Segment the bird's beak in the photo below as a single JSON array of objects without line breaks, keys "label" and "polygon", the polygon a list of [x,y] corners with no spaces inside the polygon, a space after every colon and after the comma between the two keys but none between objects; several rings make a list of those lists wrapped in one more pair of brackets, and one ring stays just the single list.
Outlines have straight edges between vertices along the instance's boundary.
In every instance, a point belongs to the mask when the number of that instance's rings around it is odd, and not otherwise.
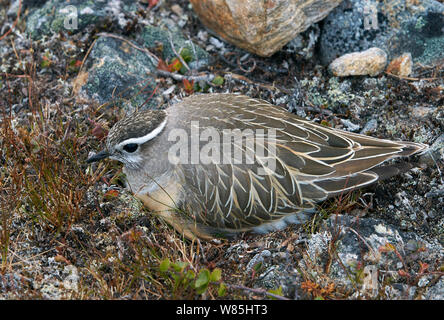
[{"label": "bird's beak", "polygon": [[86,163],[90,163],[99,161],[106,158],[110,156],[109,152],[105,150],[104,150],[90,157],[86,160]]}]

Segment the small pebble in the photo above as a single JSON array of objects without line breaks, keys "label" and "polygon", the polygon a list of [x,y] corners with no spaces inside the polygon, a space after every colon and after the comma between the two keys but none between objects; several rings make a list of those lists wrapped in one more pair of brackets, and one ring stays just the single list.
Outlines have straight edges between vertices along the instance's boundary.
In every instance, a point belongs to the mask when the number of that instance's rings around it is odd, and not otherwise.
[{"label": "small pebble", "polygon": [[428,281],[427,276],[425,276],[421,277],[418,281],[418,287],[424,287],[429,283],[429,279]]},{"label": "small pebble", "polygon": [[172,11],[177,15],[180,17],[183,16],[184,13],[183,10],[179,5],[175,4],[171,6],[171,11]]},{"label": "small pebble", "polygon": [[211,41],[209,42],[217,48],[220,49],[225,46],[224,45],[223,42],[222,42],[216,38],[214,37],[210,37],[209,41]]},{"label": "small pebble", "polygon": [[201,30],[200,30],[197,35],[198,39],[205,42],[208,40],[208,32]]},{"label": "small pebble", "polygon": [[404,54],[392,60],[386,70],[387,73],[389,73],[402,77],[408,77],[412,72],[412,68],[413,64],[412,57],[410,53],[404,53]]},{"label": "small pebble", "polygon": [[360,128],[361,127],[357,124],[355,124],[350,121],[346,119],[341,119],[342,124],[345,126],[347,131],[355,132],[359,130]]},{"label": "small pebble", "polygon": [[329,69],[333,74],[335,76],[343,77],[353,75],[366,75],[375,76],[382,72],[387,64],[387,55],[384,50],[375,47],[361,52],[357,52],[346,54],[336,59],[329,65]]}]

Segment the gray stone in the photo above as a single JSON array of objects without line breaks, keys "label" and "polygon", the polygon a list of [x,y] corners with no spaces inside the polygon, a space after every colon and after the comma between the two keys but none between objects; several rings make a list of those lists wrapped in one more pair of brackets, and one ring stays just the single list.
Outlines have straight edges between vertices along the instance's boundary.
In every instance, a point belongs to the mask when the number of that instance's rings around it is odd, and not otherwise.
[{"label": "gray stone", "polygon": [[378,126],[378,121],[376,119],[372,119],[366,123],[364,127],[360,132],[360,134],[365,134],[375,132]]},{"label": "gray stone", "polygon": [[434,0],[413,1],[399,0],[380,1],[358,0],[345,0],[323,20],[320,42],[321,61],[325,64],[329,64],[335,58],[347,53],[366,50],[371,47],[379,47],[387,52],[390,61],[405,52],[410,52],[414,62],[419,62],[423,64],[433,64],[444,57],[444,14],[444,5]]},{"label": "gray stone", "polygon": [[430,300],[444,300],[444,277],[441,277],[439,281],[433,286],[429,288],[425,295],[425,299]]},{"label": "gray stone", "polygon": [[26,31],[35,40],[39,39],[44,35],[50,36],[55,33],[62,32],[76,33],[84,31],[88,27],[101,26],[108,24],[124,29],[129,21],[128,17],[137,11],[137,2],[130,0],[100,1],[90,1],[72,0],[68,2],[60,0],[48,0],[42,7],[38,7],[31,9],[26,22]]},{"label": "gray stone", "polygon": [[101,104],[111,103],[120,105],[130,111],[143,104],[147,108],[152,108],[156,106],[155,100],[153,95],[155,87],[155,79],[149,75],[155,66],[149,56],[145,53],[132,47],[117,39],[108,37],[100,37],[97,40],[87,59],[83,69],[79,74],[74,87],[74,91],[78,99],[94,100]]},{"label": "gray stone", "polygon": [[435,165],[435,162],[440,160],[444,162],[444,134],[441,134],[430,147],[428,150],[428,152],[424,153],[421,157],[421,161],[431,165]]},{"label": "gray stone", "polygon": [[270,257],[271,256],[271,252],[268,250],[264,250],[254,256],[249,262],[246,267],[246,272],[251,272],[251,271],[256,265],[260,264],[264,264],[264,258]]},{"label": "gray stone", "polygon": [[[75,82],[74,91],[79,100],[84,99],[88,100],[93,99],[100,104],[106,104],[110,103],[119,105],[129,112],[133,111],[137,108],[155,108],[159,105],[158,95],[155,91],[156,86],[155,79],[155,72],[157,68],[157,60],[147,53],[136,48],[126,41],[111,37],[103,36],[98,38]],[[209,63],[209,55],[202,49],[184,38],[178,28],[172,32],[157,27],[147,26],[141,35],[137,46],[153,50],[160,44],[163,48],[160,58],[167,62],[176,56],[170,44],[171,39],[176,51],[180,52],[181,48],[187,48],[191,55],[191,60],[188,64],[192,70]]]}]

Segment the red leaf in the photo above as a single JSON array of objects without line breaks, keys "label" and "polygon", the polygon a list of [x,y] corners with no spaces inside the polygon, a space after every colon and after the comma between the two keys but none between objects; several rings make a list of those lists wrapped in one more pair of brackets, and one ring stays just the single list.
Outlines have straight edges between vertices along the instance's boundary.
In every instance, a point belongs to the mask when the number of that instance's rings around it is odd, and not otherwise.
[{"label": "red leaf", "polygon": [[158,0],[148,0],[148,4],[149,4],[148,8],[150,9],[155,6],[158,2]]},{"label": "red leaf", "polygon": [[183,82],[184,88],[186,92],[186,93],[191,94],[194,92],[194,81],[193,79],[190,83],[190,81],[186,79],[183,79]]},{"label": "red leaf", "polygon": [[430,266],[426,263],[420,262],[419,261],[420,267],[419,273],[424,273],[429,267]]},{"label": "red leaf", "polygon": [[158,70],[161,70],[170,72],[170,70],[168,66],[165,62],[164,60],[160,59],[159,59],[157,67]]},{"label": "red leaf", "polygon": [[104,196],[107,198],[114,198],[118,196],[119,195],[119,191],[114,189],[110,189],[112,190],[108,190],[105,194]]},{"label": "red leaf", "polygon": [[403,270],[399,270],[398,273],[400,276],[405,277],[409,277],[410,276],[407,272]]},{"label": "red leaf", "polygon": [[182,67],[182,64],[178,58],[174,58],[176,59],[173,59],[172,63],[168,65],[169,71],[171,72],[175,71],[179,71]]},{"label": "red leaf", "polygon": [[99,140],[100,140],[104,139],[107,135],[107,130],[103,128],[100,124],[96,124],[96,125],[93,129],[91,133],[95,137]]}]

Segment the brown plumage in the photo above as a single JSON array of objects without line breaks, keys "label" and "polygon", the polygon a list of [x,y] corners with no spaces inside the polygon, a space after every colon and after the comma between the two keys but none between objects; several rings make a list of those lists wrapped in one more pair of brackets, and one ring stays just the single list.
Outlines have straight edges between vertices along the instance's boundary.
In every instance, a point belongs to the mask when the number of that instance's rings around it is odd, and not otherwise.
[{"label": "brown plumage", "polygon": [[[219,236],[225,237],[244,231],[266,232],[284,227],[288,222],[302,222],[313,209],[315,203],[342,192],[362,187],[377,181],[381,175],[393,175],[397,171],[393,167],[373,169],[384,161],[402,156],[408,156],[425,150],[427,146],[423,144],[385,140],[325,127],[300,118],[265,101],[234,94],[208,94],[189,97],[163,111],[153,111],[139,112],[116,124],[110,131],[106,151],[89,161],[99,160],[107,155],[124,163],[129,187],[149,207],[188,237],[196,236],[207,239]],[[201,134],[207,129],[206,140],[197,142],[179,163],[171,163],[173,151],[193,144],[191,135],[197,124]],[[221,139],[226,129],[241,130],[244,135],[241,143]],[[210,161],[193,163],[193,156],[207,149]],[[129,153],[121,150],[127,144],[136,142],[138,146],[137,150]],[[251,151],[252,141],[265,149],[263,154]],[[237,164],[232,155],[237,151],[243,155],[242,162]],[[273,140],[257,139],[262,136],[267,138],[271,128],[276,134]],[[208,143],[218,136],[220,141],[208,149]],[[131,128],[133,123],[140,127],[140,134]],[[156,131],[153,123],[160,126],[161,122],[163,126]],[[144,121],[152,128],[148,129],[143,126]],[[148,117],[158,120],[142,120]],[[182,133],[186,139],[178,139]]]}]

